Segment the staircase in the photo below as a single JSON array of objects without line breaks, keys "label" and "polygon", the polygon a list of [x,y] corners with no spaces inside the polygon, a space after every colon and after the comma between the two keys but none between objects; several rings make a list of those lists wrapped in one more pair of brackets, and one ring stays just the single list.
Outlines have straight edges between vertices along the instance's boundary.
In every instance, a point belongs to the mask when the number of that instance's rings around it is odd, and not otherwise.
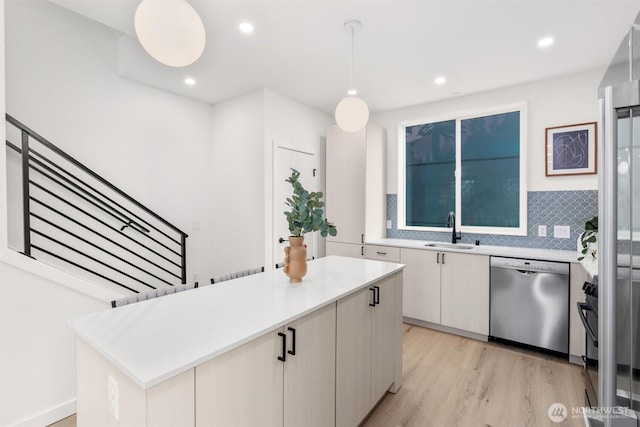
[{"label": "staircase", "polygon": [[7,130],[7,163],[9,190],[9,210],[10,246],[23,254],[90,281],[102,283],[106,286],[117,287],[126,295],[164,288],[186,283],[186,242],[187,234],[11,116],[6,114]]}]

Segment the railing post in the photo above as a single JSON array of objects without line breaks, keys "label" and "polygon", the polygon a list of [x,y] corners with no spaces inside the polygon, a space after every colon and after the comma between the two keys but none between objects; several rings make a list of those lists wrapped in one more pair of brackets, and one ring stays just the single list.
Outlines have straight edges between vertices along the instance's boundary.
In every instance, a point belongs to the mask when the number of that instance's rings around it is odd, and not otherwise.
[{"label": "railing post", "polygon": [[182,284],[186,284],[186,276],[187,272],[186,267],[186,236],[185,234],[181,234],[181,276]]},{"label": "railing post", "polygon": [[29,134],[24,130],[22,130],[22,142],[21,147],[22,151],[21,155],[22,173],[22,189],[23,211],[23,234],[24,246],[23,253],[28,256],[31,256],[30,225],[30,193],[29,189],[30,185],[29,166]]}]

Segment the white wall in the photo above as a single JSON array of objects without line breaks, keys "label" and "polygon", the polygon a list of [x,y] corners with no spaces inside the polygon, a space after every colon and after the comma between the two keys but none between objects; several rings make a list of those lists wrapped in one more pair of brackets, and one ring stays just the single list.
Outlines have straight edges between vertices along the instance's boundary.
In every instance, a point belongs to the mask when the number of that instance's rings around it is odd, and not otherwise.
[{"label": "white wall", "polygon": [[265,210],[264,193],[264,91],[260,90],[214,105],[213,113],[212,151],[210,161],[210,179],[207,191],[212,200],[213,240],[209,243],[211,248],[207,253],[216,274],[223,274],[264,265],[264,214]]},{"label": "white wall", "polygon": [[434,117],[442,118],[460,112],[486,109],[526,101],[528,105],[528,191],[579,190],[597,189],[597,175],[558,177],[545,177],[545,128],[564,125],[597,121],[597,87],[604,73],[604,69],[529,83],[467,96],[453,97],[449,100],[421,105],[377,114],[373,115],[373,120],[388,130],[387,194],[397,194],[398,176],[398,131],[397,126],[399,122]]},{"label": "white wall", "polygon": [[[213,230],[210,199],[206,196],[210,187],[211,151],[211,105],[188,99],[118,77],[114,72],[117,36],[104,26],[74,14],[47,1],[33,0],[28,2],[12,0],[6,3],[6,80],[7,84],[6,103],[7,112],[33,129],[187,233],[187,250],[188,281],[192,280],[194,272],[199,272],[201,278],[211,276],[210,257],[204,255],[213,237],[207,233]],[[200,230],[193,230],[193,222],[200,222]]]},{"label": "white wall", "polygon": [[108,303],[22,270],[0,263],[0,426],[13,426],[17,425],[40,427],[75,413],[76,386],[75,381],[75,354],[74,335],[66,323],[68,319],[82,314],[108,308]]}]

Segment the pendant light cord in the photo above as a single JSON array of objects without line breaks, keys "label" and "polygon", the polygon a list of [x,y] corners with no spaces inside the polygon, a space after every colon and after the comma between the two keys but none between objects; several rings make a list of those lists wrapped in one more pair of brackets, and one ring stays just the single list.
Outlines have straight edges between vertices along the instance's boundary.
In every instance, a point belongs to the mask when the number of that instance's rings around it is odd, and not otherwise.
[{"label": "pendant light cord", "polygon": [[354,40],[355,36],[354,37],[355,31],[355,29],[352,25],[351,30],[351,39],[352,37],[351,44],[351,64],[350,85],[350,91],[354,90],[353,82],[354,66],[354,52],[355,50],[354,46],[355,46]]}]

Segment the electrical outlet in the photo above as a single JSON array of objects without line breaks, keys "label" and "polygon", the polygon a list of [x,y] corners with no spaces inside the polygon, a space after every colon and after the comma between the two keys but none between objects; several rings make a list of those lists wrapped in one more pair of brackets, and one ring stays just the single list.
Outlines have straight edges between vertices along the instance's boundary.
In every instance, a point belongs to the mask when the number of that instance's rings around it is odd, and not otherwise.
[{"label": "electrical outlet", "polygon": [[538,228],[538,236],[541,237],[546,237],[547,235],[547,226],[545,225],[539,225]]},{"label": "electrical outlet", "polygon": [[107,386],[108,410],[113,416],[115,420],[119,420],[119,406],[118,385],[117,381],[113,377],[109,375],[107,379]]},{"label": "electrical outlet", "polygon": [[560,226],[556,225],[555,227],[554,225],[554,238],[570,238],[570,226]]},{"label": "electrical outlet", "polygon": [[392,220],[387,220],[386,223],[386,228],[388,229],[392,229]]}]

